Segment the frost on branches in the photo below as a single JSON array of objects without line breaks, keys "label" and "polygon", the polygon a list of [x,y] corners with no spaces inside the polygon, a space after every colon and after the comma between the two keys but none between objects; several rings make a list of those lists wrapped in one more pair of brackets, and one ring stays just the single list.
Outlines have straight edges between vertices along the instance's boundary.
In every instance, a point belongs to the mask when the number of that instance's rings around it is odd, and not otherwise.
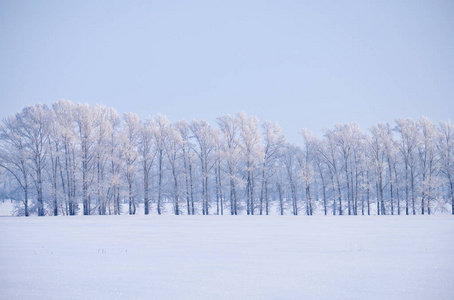
[{"label": "frost on branches", "polygon": [[384,215],[450,213],[454,214],[454,127],[449,121],[436,124],[424,117],[417,121],[396,118],[394,125],[379,123],[364,133],[356,123],[336,125],[324,131],[323,138],[316,137],[307,129],[301,130],[301,146],[286,142],[277,123],[267,121],[261,124],[257,118],[241,112],[235,116],[227,115],[219,117],[214,126],[202,120],[170,122],[163,114],[142,121],[135,113],[125,113],[122,118],[114,109],[99,105],[76,104],[66,100],[61,100],[48,107],[42,104],[26,107],[20,112],[3,120],[0,125],[0,194],[3,200],[14,201],[16,215],[72,215],[157,213],[218,215],[319,214],[345,215],[372,214]]}]

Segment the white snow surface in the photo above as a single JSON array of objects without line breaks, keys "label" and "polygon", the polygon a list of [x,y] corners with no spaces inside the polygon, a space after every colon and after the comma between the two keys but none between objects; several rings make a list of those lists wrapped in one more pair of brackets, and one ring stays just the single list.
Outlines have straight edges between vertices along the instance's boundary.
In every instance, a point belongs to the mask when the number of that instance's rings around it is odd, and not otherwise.
[{"label": "white snow surface", "polygon": [[454,217],[449,215],[422,216],[219,216],[123,216],[23,217],[0,217],[0,299],[454,299]]}]

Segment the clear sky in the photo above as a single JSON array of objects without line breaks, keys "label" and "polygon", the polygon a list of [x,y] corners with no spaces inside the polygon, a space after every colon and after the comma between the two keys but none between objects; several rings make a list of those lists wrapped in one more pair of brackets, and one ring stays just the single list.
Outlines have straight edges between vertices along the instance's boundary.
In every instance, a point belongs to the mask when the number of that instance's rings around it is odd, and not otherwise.
[{"label": "clear sky", "polygon": [[454,119],[454,1],[419,0],[399,1],[105,1],[15,1],[1,0],[0,8],[0,117],[4,118],[30,104],[41,102],[49,104],[61,98],[92,104],[101,103],[115,108],[120,112],[133,111],[143,118],[162,112],[173,121],[181,119],[204,119],[213,124],[218,116],[243,111],[264,120],[278,121],[289,141],[299,142],[298,130],[308,128],[316,133],[337,123],[358,122],[364,130],[378,122],[392,122],[397,117],[419,118],[423,114],[436,121]]}]

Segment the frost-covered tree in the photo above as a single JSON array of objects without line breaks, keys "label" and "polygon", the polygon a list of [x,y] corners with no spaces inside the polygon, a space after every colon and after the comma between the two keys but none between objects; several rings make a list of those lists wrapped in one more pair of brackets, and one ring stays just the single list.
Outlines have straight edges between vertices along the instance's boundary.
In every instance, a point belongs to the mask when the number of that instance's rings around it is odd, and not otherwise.
[{"label": "frost-covered tree", "polygon": [[121,162],[123,159],[123,153],[121,145],[121,134],[120,130],[121,126],[121,120],[119,115],[112,107],[108,112],[108,118],[111,128],[110,135],[108,139],[107,146],[109,168],[107,183],[107,205],[109,214],[120,214],[121,212],[120,202],[121,178]]},{"label": "frost-covered tree", "polygon": [[[400,214],[400,207],[399,184],[398,180],[399,176],[398,167],[399,160],[398,155],[398,147],[393,137],[393,132],[390,125],[388,124],[379,123],[379,124],[373,127],[373,134],[380,143],[382,147],[384,163],[385,165],[382,170],[383,173],[386,172],[386,183],[389,187],[390,213],[394,215],[394,210],[395,204],[397,205],[398,214]],[[396,196],[397,202],[394,201]]]},{"label": "frost-covered tree", "polygon": [[336,139],[336,132],[332,130],[326,129],[324,137],[325,137],[324,144],[325,142],[325,147],[319,147],[319,153],[323,158],[325,163],[328,167],[332,183],[333,191],[333,215],[335,215],[337,210],[336,203],[336,198],[338,201],[339,215],[343,215],[342,194],[342,185],[341,164],[339,154],[340,153]]},{"label": "frost-covered tree", "polygon": [[20,198],[24,206],[24,215],[28,217],[30,213],[29,206],[29,191],[31,183],[31,170],[29,153],[26,149],[25,141],[20,128],[21,124],[20,119],[22,114],[18,113],[3,120],[0,126],[0,166],[8,172],[17,182],[23,192],[23,197]]},{"label": "frost-covered tree", "polygon": [[224,205],[223,181],[223,177],[221,171],[223,160],[222,150],[223,148],[222,141],[223,141],[220,137],[220,133],[218,130],[214,136],[215,150],[214,176],[215,178],[216,201],[217,215],[223,215]]},{"label": "frost-covered tree", "polygon": [[347,205],[348,215],[350,215],[352,211],[351,208],[351,195],[350,172],[350,158],[352,150],[352,142],[353,132],[351,124],[336,124],[332,136],[334,140],[338,147],[337,148],[339,152],[344,176],[345,174],[344,180],[347,190]]},{"label": "frost-covered tree", "polygon": [[39,105],[29,106],[23,110],[19,119],[19,123],[20,133],[23,138],[26,152],[28,152],[28,156],[31,161],[30,165],[32,170],[31,175],[36,189],[38,209],[38,216],[45,216],[43,188],[44,190],[44,184],[43,180],[48,151],[48,145],[50,122],[51,122],[49,109],[46,105],[38,104]]},{"label": "frost-covered tree", "polygon": [[123,118],[123,124],[122,145],[124,156],[123,167],[123,171],[125,175],[127,183],[128,189],[127,193],[129,202],[129,214],[131,215],[136,213],[137,206],[135,198],[134,189],[135,179],[137,176],[137,170],[138,168],[136,163],[139,155],[137,147],[139,142],[140,127],[140,123],[139,118],[136,114],[132,113],[124,113]]},{"label": "frost-covered tree", "polygon": [[322,153],[323,153],[323,144],[320,140],[316,139],[309,140],[313,151],[313,167],[319,179],[320,184],[322,191],[321,190],[323,205],[323,209],[324,215],[328,215],[328,206],[327,199],[329,188],[329,169],[328,164],[324,161]]},{"label": "frost-covered tree", "polygon": [[441,171],[446,181],[448,186],[447,190],[449,195],[449,199],[451,203],[452,214],[454,215],[454,125],[448,121],[440,123],[440,124],[438,129],[439,133],[437,145],[437,149],[440,157]]},{"label": "frost-covered tree", "polygon": [[238,134],[238,125],[234,117],[229,115],[225,115],[225,116],[218,118],[217,122],[221,132],[223,141],[222,143],[223,147],[222,151],[227,165],[227,175],[229,179],[230,199],[230,209],[231,215],[236,215],[239,213],[237,193],[237,189],[239,184],[240,179],[238,174],[239,170],[239,162],[241,158],[241,151],[239,143]]},{"label": "frost-covered tree", "polygon": [[185,192],[187,211],[188,215],[195,215],[194,200],[194,181],[193,177],[194,171],[194,158],[195,160],[194,146],[191,140],[191,126],[189,122],[183,120],[178,122],[173,126],[178,130],[181,137],[181,147],[183,163],[183,169],[185,185]]},{"label": "frost-covered tree", "polygon": [[[59,176],[61,171],[61,161],[63,145],[62,141],[60,138],[60,128],[57,122],[51,122],[56,119],[54,111],[50,111],[49,137],[48,141],[48,145],[49,161],[47,169],[48,176],[51,184],[52,204],[52,211],[54,216],[57,216],[59,211],[59,203],[58,199],[65,194],[60,192],[61,186],[63,186],[63,182],[60,182],[61,176]],[[60,208],[60,209],[63,214],[65,210]]]},{"label": "frost-covered tree", "polygon": [[383,131],[387,129],[384,124],[379,124],[371,128],[372,136],[371,140],[370,147],[372,153],[374,170],[376,180],[375,180],[377,192],[377,214],[381,214],[385,215],[386,213],[385,205],[384,200],[384,179],[386,167],[385,154],[386,154],[383,139]]},{"label": "frost-covered tree", "polygon": [[139,133],[139,137],[138,148],[140,159],[141,168],[143,176],[143,187],[144,209],[144,214],[148,215],[150,211],[150,195],[149,191],[151,172],[153,166],[157,155],[157,150],[156,145],[154,142],[154,138],[156,137],[154,124],[151,119],[146,119],[144,123],[140,125]]},{"label": "frost-covered tree", "polygon": [[158,181],[157,210],[158,214],[162,214],[162,195],[163,187],[164,169],[165,147],[165,140],[167,137],[167,128],[169,125],[169,121],[165,115],[158,114],[158,115],[154,117],[152,121],[154,125],[155,129],[155,136],[154,140],[157,153],[157,171]]},{"label": "frost-covered tree", "polygon": [[108,180],[109,148],[108,146],[109,138],[112,134],[113,128],[110,119],[110,112],[108,108],[102,105],[98,105],[92,108],[96,116],[94,137],[95,141],[94,149],[95,155],[94,160],[96,175],[96,206],[99,214],[104,216],[107,212],[108,200],[108,194],[107,194],[109,185]]},{"label": "frost-covered tree", "polygon": [[54,126],[56,126],[56,131],[53,138],[60,140],[62,148],[59,163],[61,182],[61,186],[65,203],[65,213],[68,215],[76,215],[78,208],[76,197],[77,187],[77,173],[78,159],[76,147],[77,137],[75,130],[75,121],[73,117],[73,113],[75,109],[75,104],[67,100],[61,100],[51,105],[54,113]]},{"label": "frost-covered tree", "polygon": [[211,126],[205,121],[192,121],[191,126],[191,130],[196,142],[195,151],[199,159],[200,163],[201,172],[202,194],[202,212],[204,216],[209,214],[210,201],[209,190],[209,175],[215,163],[215,159],[214,152],[216,144],[215,137],[215,132]]},{"label": "frost-covered tree", "polygon": [[285,170],[286,176],[287,186],[287,190],[289,193],[289,197],[291,201],[292,207],[292,215],[298,215],[299,205],[297,195],[297,181],[299,172],[298,167],[297,157],[299,154],[300,149],[297,146],[286,143],[284,147],[281,158]]},{"label": "frost-covered tree", "polygon": [[438,178],[438,173],[437,170],[441,169],[438,165],[439,161],[436,145],[438,138],[438,132],[435,124],[425,117],[422,117],[419,123],[420,130],[421,135],[420,139],[421,141],[418,145],[418,150],[420,166],[420,172],[422,177],[419,185],[421,193],[421,215],[426,213],[431,214],[431,204],[437,191],[437,187],[441,184]]},{"label": "frost-covered tree", "polygon": [[417,166],[417,153],[416,153],[419,142],[419,129],[418,123],[408,119],[396,119],[396,124],[395,130],[400,134],[401,138],[399,148],[404,164],[405,174],[406,214],[409,215],[409,202],[410,190],[411,192],[411,201],[413,214],[416,214],[415,202],[416,200],[416,188]]},{"label": "frost-covered tree", "polygon": [[277,123],[267,121],[262,124],[263,146],[263,158],[261,168],[261,179],[260,202],[260,216],[263,212],[263,203],[265,203],[265,212],[267,216],[269,213],[270,205],[269,204],[268,189],[269,182],[271,177],[276,174],[276,162],[280,149],[284,146],[285,140],[281,133],[281,129]]},{"label": "frost-covered tree", "polygon": [[52,104],[52,109],[42,104],[26,107],[20,112],[3,120],[0,124],[0,197],[18,201],[16,213],[22,215],[76,215],[80,204],[84,214],[122,214],[122,202],[128,202],[128,213],[134,214],[143,196],[144,214],[150,214],[152,204],[157,203],[157,214],[163,213],[168,201],[172,201],[174,214],[196,214],[200,210],[206,216],[215,205],[217,214],[222,215],[228,206],[232,215],[241,214],[299,213],[305,209],[305,214],[400,214],[405,196],[405,214],[430,214],[449,210],[454,214],[454,129],[449,121],[437,125],[425,117],[416,122],[408,119],[397,119],[395,125],[378,123],[366,133],[362,132],[357,124],[339,124],[325,130],[323,137],[319,138],[304,130],[300,146],[286,143],[276,123],[264,122],[260,128],[257,118],[241,113],[233,117],[228,115],[217,118],[217,129],[204,121],[179,121],[172,124],[162,114],[141,122],[138,116],[131,113],[120,116],[114,109],[100,105],[76,104],[64,99]]},{"label": "frost-covered tree", "polygon": [[314,146],[314,138],[311,132],[304,128],[301,132],[304,142],[304,147],[301,153],[298,157],[298,161],[300,166],[301,172],[301,178],[304,184],[304,189],[306,200],[306,215],[313,215],[312,203],[311,186],[315,180],[315,174],[313,166],[313,162],[315,151]]},{"label": "frost-covered tree", "polygon": [[179,201],[180,197],[180,175],[183,170],[181,161],[182,159],[182,153],[183,140],[181,136],[179,131],[173,126],[169,126],[167,129],[167,133],[165,143],[165,151],[170,167],[170,171],[173,183],[172,186],[171,193],[173,196],[173,202],[175,216],[181,214],[180,209]]},{"label": "frost-covered tree", "polygon": [[83,215],[91,215],[91,197],[93,192],[92,188],[92,184],[94,180],[94,176],[93,172],[96,152],[95,151],[95,130],[96,116],[92,108],[87,104],[82,104],[78,103],[73,112],[73,116],[77,127],[78,139],[77,143],[79,146],[79,159],[81,163],[82,181],[83,207]]},{"label": "frost-covered tree", "polygon": [[245,168],[246,186],[246,200],[247,214],[254,215],[254,211],[255,205],[254,201],[255,195],[255,178],[257,170],[263,158],[262,148],[260,143],[259,120],[255,117],[248,117],[243,111],[237,115],[237,120],[239,129],[240,145],[243,155],[243,159]]}]

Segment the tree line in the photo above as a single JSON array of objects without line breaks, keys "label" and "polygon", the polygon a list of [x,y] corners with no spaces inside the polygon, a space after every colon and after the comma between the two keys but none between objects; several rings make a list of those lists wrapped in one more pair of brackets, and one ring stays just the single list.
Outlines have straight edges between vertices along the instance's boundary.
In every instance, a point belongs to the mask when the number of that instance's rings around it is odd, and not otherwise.
[{"label": "tree line", "polygon": [[454,126],[448,121],[437,124],[424,117],[417,121],[396,118],[394,125],[380,123],[363,132],[356,123],[340,124],[325,130],[322,137],[315,136],[308,129],[301,130],[301,146],[289,143],[285,139],[278,124],[267,121],[261,124],[257,118],[241,113],[219,117],[215,128],[205,121],[179,121],[172,123],[162,114],[141,121],[135,113],[124,113],[122,117],[112,108],[101,105],[93,106],[61,100],[49,106],[42,104],[32,105],[5,119],[0,123],[0,196],[16,202],[16,215],[77,215],[136,213],[142,208],[144,214],[154,213],[161,214],[170,206],[174,215],[245,214],[289,214],[362,215],[427,214],[447,212],[454,214]]}]

